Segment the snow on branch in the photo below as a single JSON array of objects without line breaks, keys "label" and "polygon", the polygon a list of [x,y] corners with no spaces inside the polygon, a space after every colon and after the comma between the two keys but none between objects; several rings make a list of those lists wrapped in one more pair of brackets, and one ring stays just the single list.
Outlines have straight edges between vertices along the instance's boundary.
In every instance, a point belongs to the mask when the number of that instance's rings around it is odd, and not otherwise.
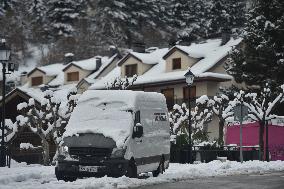
[{"label": "snow on branch", "polygon": [[49,90],[45,91],[43,100],[41,101],[39,105],[35,105],[35,100],[31,98],[28,103],[22,103],[18,104],[17,109],[22,114],[17,117],[17,122],[18,126],[25,126],[29,127],[31,131],[38,135],[41,139],[44,152],[44,164],[47,165],[49,164],[49,141],[53,140],[55,143],[58,150],[60,144],[62,140],[63,133],[68,122],[70,118],[72,112],[74,108],[77,104],[78,96],[76,88],[70,90],[67,96],[67,103],[62,103],[61,101],[62,97],[59,98],[54,95],[53,91]]},{"label": "snow on branch", "polygon": [[134,84],[134,83],[137,79],[138,76],[136,74],[131,78],[126,77],[124,78],[118,77],[113,80],[112,82],[108,83],[106,83],[106,88],[109,90],[117,89],[120,90],[125,90],[127,89]]},{"label": "snow on branch", "polygon": [[264,121],[268,121],[278,116],[272,114],[272,113],[276,106],[284,100],[284,85],[279,86],[279,90],[280,92],[275,96],[272,92],[269,85],[267,83],[265,86],[259,94],[255,93],[245,93],[242,91],[236,95],[236,101],[241,102],[243,102],[244,105],[248,107],[249,115],[249,116],[253,121],[257,121],[259,122]]}]

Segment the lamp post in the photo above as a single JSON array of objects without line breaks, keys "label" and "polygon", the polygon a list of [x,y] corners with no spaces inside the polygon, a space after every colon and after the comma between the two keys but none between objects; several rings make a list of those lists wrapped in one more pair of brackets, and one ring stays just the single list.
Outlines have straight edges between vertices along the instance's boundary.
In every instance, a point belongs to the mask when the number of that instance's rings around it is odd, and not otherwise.
[{"label": "lamp post", "polygon": [[2,130],[1,137],[1,148],[0,163],[0,167],[5,167],[6,165],[6,151],[4,138],[5,122],[5,92],[6,88],[5,86],[6,78],[6,74],[10,73],[9,72],[9,71],[13,71],[14,67],[13,64],[8,64],[8,72],[6,72],[6,67],[8,62],[10,58],[10,54],[11,50],[6,45],[6,41],[5,39],[1,39],[0,44],[0,61],[2,65],[2,78],[3,76],[2,85],[2,108],[1,127],[1,132]]},{"label": "lamp post", "polygon": [[190,95],[190,88],[193,83],[195,75],[189,70],[188,71],[185,75],[184,75],[186,79],[186,82],[188,86],[188,108],[189,112],[188,119],[188,135],[189,147],[188,152],[189,150],[187,157],[188,157],[187,162],[192,163],[193,163],[192,160],[192,140],[191,133],[192,135],[191,118],[191,112]]}]

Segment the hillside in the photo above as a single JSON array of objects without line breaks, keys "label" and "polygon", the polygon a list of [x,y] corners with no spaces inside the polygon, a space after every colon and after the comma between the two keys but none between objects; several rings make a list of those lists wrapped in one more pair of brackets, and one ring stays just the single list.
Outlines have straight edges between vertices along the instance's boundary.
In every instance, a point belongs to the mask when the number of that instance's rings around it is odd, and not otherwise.
[{"label": "hillside", "polygon": [[232,34],[238,33],[243,26],[246,7],[246,0],[145,0],[138,1],[134,0],[35,0],[2,0],[0,4],[0,24],[1,26],[0,35],[7,39],[13,50],[13,62],[24,64],[28,64],[34,53],[32,50],[36,47],[41,53],[40,64],[47,64],[63,61],[65,53],[71,52],[75,54],[75,59],[79,59],[88,58],[97,54],[105,54],[111,44],[123,48],[130,48],[133,43],[138,41],[146,43],[147,46],[157,46],[162,47],[177,41],[184,41],[189,42],[219,36],[225,31]]}]

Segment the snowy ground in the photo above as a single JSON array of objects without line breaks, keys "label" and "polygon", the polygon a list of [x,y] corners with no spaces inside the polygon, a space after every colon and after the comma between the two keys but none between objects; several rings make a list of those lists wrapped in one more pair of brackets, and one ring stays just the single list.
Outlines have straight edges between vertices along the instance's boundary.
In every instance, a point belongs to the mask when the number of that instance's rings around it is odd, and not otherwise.
[{"label": "snowy ground", "polygon": [[39,165],[32,165],[18,164],[14,163],[11,168],[0,168],[0,188],[3,189],[18,189],[16,188],[31,189],[37,188],[44,189],[56,188],[65,189],[86,188],[90,189],[103,188],[130,188],[145,185],[149,185],[184,180],[192,178],[200,178],[216,176],[220,176],[242,174],[250,174],[254,173],[259,174],[267,172],[282,171],[284,170],[284,161],[262,162],[256,161],[244,162],[243,164],[229,161],[223,163],[219,161],[212,161],[214,162],[192,165],[174,164],[170,164],[170,168],[166,172],[166,173],[156,178],[151,177],[146,179],[130,179],[126,177],[116,178],[105,177],[101,178],[93,178],[79,179],[74,182],[57,181],[54,174],[54,166],[46,167]]}]

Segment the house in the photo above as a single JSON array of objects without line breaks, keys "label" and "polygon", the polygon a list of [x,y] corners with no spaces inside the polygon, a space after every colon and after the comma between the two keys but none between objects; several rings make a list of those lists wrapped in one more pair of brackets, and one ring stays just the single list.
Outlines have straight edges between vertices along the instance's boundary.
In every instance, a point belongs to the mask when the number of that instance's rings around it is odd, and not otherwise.
[{"label": "house", "polygon": [[[228,54],[232,48],[240,43],[242,39],[230,39],[226,44],[222,45],[222,39],[212,39],[200,44],[192,44],[189,46],[183,46],[177,45],[169,49],[159,49],[146,53],[130,52],[117,63],[118,66],[107,75],[103,77],[92,85],[90,89],[105,89],[105,83],[110,82],[117,77],[131,77],[136,74],[138,77],[131,89],[163,93],[165,96],[167,101],[168,109],[172,109],[173,105],[177,103],[180,104],[187,101],[189,94],[194,104],[196,98],[203,95],[214,96],[218,91],[220,86],[229,86],[233,81],[233,77],[227,74],[223,66],[228,57]],[[188,89],[184,76],[188,69],[195,75],[195,79],[193,85]],[[214,119],[210,124],[215,126],[208,126],[208,131],[212,133],[212,138],[217,137],[218,135],[218,124],[216,119]]]},{"label": "house", "polygon": [[27,79],[26,79],[28,87],[41,87],[45,85],[59,86],[63,83],[60,81],[58,81],[58,77],[62,77],[62,70],[64,67],[64,65],[62,64],[50,64],[52,65],[43,66],[34,68],[34,69],[27,74]]},{"label": "house", "polygon": [[120,60],[121,56],[118,52],[111,57],[105,57],[95,56],[96,60],[100,66],[97,70],[95,70],[86,77],[81,79],[77,85],[78,93],[82,93],[88,89],[95,81],[103,77],[116,67],[116,63]]},{"label": "house", "polygon": [[[42,148],[26,149],[24,150],[20,148],[21,144],[25,144],[29,143],[36,147],[42,145],[40,137],[32,132],[28,127],[23,127],[18,129],[18,132],[11,138],[5,140],[9,140],[9,149],[11,156],[11,158],[19,162],[36,163],[42,163]],[[6,119],[6,125],[9,119],[14,123],[16,120],[16,118],[19,114],[17,108],[17,104],[24,102],[28,102],[30,98],[35,98],[35,106],[40,106],[40,99],[37,95],[41,93],[35,91],[31,92],[27,92],[19,88],[14,89],[14,90],[7,94],[5,103]],[[55,146],[52,141],[50,144],[50,149],[52,157],[55,153]],[[2,101],[1,103],[0,112],[2,117]]]},{"label": "house", "polygon": [[[19,127],[15,135],[9,138],[5,139],[9,141],[9,149],[11,150],[12,158],[18,161],[23,161],[29,163],[42,163],[42,150],[41,146],[42,146],[40,137],[31,131],[29,127]],[[44,102],[44,94],[42,88],[36,87],[30,87],[26,84],[25,86],[19,87],[15,89],[6,95],[5,105],[5,109],[7,122],[15,123],[17,115],[21,115],[17,109],[17,104],[24,102],[28,103],[30,98],[32,98],[35,100],[35,104],[39,109],[42,102]],[[76,84],[70,84],[68,85],[63,85],[53,89],[53,95],[56,99],[60,101],[63,108],[67,101],[67,94],[76,87]],[[51,159],[54,156],[56,149],[54,142],[50,140],[50,155]],[[30,149],[24,149],[24,150],[20,148],[22,144],[26,144],[28,143],[35,147]],[[0,114],[2,110],[0,106]]]}]

